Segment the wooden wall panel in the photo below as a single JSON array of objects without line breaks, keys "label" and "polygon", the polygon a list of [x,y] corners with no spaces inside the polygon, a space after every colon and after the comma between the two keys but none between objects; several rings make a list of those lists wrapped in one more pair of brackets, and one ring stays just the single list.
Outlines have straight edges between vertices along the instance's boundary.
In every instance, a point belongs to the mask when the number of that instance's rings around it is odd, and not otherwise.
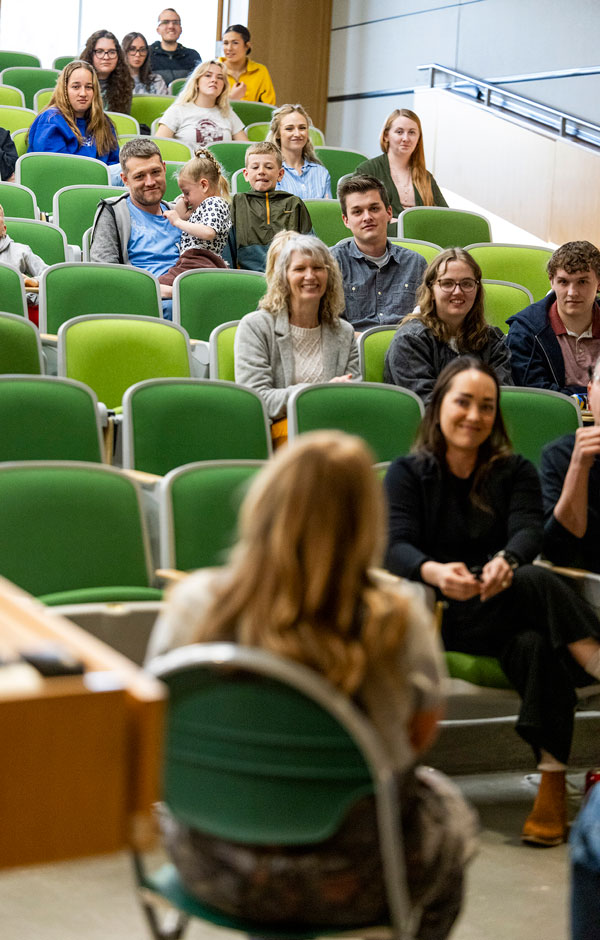
[{"label": "wooden wall panel", "polygon": [[554,234],[553,241],[560,244],[566,241],[586,239],[600,248],[600,155],[581,146],[567,141],[556,141],[555,184],[551,206],[551,229]]},{"label": "wooden wall panel", "polygon": [[249,0],[248,27],[252,36],[252,58],[267,65],[274,83],[278,105],[286,103],[301,103],[307,110],[315,125],[325,130],[328,87],[331,16],[332,0],[305,0],[301,3],[290,0],[280,0],[276,3],[265,0]]}]

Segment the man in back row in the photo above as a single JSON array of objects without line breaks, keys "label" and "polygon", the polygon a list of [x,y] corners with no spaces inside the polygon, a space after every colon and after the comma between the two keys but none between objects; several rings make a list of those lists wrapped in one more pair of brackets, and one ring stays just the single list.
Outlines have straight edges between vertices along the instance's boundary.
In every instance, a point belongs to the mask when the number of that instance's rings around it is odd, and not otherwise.
[{"label": "man in back row", "polygon": [[[170,208],[164,200],[166,185],[165,165],[158,147],[152,139],[140,137],[129,141],[121,148],[120,157],[123,181],[128,190],[121,196],[101,200],[94,221],[89,259],[94,262],[128,264],[141,268],[159,276],[176,264],[179,258],[178,244],[181,232],[163,216],[163,207]],[[163,316],[169,320],[172,315],[172,301],[163,300]]]},{"label": "man in back row", "polygon": [[186,47],[177,42],[182,32],[181,20],[178,13],[173,8],[166,8],[159,14],[157,32],[161,38],[153,43],[149,48],[151,72],[160,74],[168,85],[174,80],[180,78],[186,78],[201,61],[201,57],[195,49]]},{"label": "man in back row", "polygon": [[341,183],[338,189],[343,221],[354,237],[341,241],[330,250],[341,268],[346,306],[344,315],[358,333],[374,326],[396,324],[414,309],[416,292],[427,265],[425,259],[419,254],[392,243],[387,237],[387,226],[393,214],[385,188],[378,178],[367,176],[353,176]]}]

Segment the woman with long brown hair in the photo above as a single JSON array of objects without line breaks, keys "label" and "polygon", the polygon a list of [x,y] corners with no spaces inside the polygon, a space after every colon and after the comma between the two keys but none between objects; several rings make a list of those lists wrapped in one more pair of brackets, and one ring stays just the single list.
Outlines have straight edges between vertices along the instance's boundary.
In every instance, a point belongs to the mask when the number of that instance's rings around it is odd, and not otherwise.
[{"label": "woman with long brown hair", "polygon": [[471,354],[480,358],[494,369],[501,385],[513,385],[510,364],[510,354],[501,330],[486,323],[484,313],[484,288],[481,282],[482,272],[474,258],[461,248],[450,248],[438,254],[428,266],[418,289],[416,310],[403,318],[386,354],[384,376],[386,382],[411,389],[427,401],[431,394],[436,380],[444,366],[459,355]]},{"label": "woman with long brown hair", "polygon": [[[414,903],[424,905],[418,932],[419,940],[444,940],[460,908],[464,865],[474,846],[473,817],[456,790],[440,774],[414,766],[432,740],[441,711],[441,662],[430,616],[405,583],[373,569],[380,557],[384,530],[383,494],[364,442],[336,431],[307,434],[277,454],[253,481],[240,515],[240,539],[226,568],[197,571],[174,589],[151,637],[149,656],[195,642],[227,641],[261,648],[316,670],[363,709],[381,734],[397,772],[403,807],[402,820],[409,889]],[[186,887],[210,905],[230,913],[281,926],[319,922],[339,926],[375,922],[385,911],[372,799],[354,805],[332,838],[313,846],[277,847],[240,846],[190,829],[171,818],[166,806],[161,814],[169,848]]]},{"label": "woman with long brown hair", "polygon": [[572,738],[576,688],[600,680],[600,628],[594,612],[556,575],[531,563],[542,547],[543,521],[540,485],[536,470],[530,462],[512,452],[499,405],[500,389],[495,371],[479,359],[467,356],[453,360],[440,374],[424,417],[414,453],[392,462],[385,479],[389,510],[389,541],[385,566],[395,574],[433,586],[444,605],[442,636],[448,650],[496,657],[523,701],[515,730],[532,748],[542,777],[535,804],[523,827],[522,841],[547,846],[558,845],[567,834],[565,774]]},{"label": "woman with long brown hair", "polygon": [[129,114],[131,110],[132,96],[134,83],[117,37],[110,31],[101,28],[89,36],[80,58],[93,66],[97,73],[104,107],[106,110]]},{"label": "woman with long brown hair", "polygon": [[65,66],[58,78],[52,97],[47,107],[40,113],[31,126],[28,141],[28,152],[50,152],[72,154],[94,157],[109,165],[119,165],[119,150],[114,126],[104,112],[97,76],[92,66],[83,60],[74,60]]},{"label": "woman with long brown hair", "polygon": [[388,193],[393,212],[394,222],[403,210],[415,206],[448,206],[434,178],[426,168],[421,123],[417,113],[407,109],[396,109],[387,118],[380,136],[380,144],[382,155],[366,161],[356,168],[356,174],[374,176],[382,181]]}]

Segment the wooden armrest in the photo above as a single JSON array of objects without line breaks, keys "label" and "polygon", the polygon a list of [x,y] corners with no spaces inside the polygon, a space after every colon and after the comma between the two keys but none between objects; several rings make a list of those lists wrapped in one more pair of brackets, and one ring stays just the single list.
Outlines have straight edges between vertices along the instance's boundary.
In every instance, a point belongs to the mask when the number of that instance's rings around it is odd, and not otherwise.
[{"label": "wooden armrest", "polygon": [[43,341],[56,344],[57,342],[57,334],[51,334],[43,333],[39,335],[42,342]]},{"label": "wooden armrest", "polygon": [[188,572],[175,569],[155,569],[155,576],[170,583],[176,583],[183,580],[188,576]]},{"label": "wooden armrest", "polygon": [[534,562],[535,565],[547,568],[557,574],[576,580],[582,580],[593,573],[585,569],[566,567],[554,565],[549,561],[541,559],[536,559]]},{"label": "wooden armrest", "polygon": [[142,485],[145,484],[155,484],[159,482],[163,479],[162,476],[155,474],[130,468],[123,468],[123,472]]}]

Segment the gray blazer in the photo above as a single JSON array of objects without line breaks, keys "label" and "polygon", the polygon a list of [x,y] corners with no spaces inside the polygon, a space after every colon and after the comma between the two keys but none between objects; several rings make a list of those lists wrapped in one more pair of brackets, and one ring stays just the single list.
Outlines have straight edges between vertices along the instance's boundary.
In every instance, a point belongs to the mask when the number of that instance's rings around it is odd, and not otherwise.
[{"label": "gray blazer", "polygon": [[[265,403],[270,420],[277,420],[286,416],[288,399],[291,393],[303,384],[293,385],[294,361],[288,310],[283,310],[274,315],[261,309],[243,316],[236,332],[234,351],[236,383],[248,386],[260,394]],[[339,320],[335,326],[323,324],[322,333],[323,367],[323,382],[335,377],[350,373],[355,379],[360,377],[358,350],[353,328],[346,320]]]}]

